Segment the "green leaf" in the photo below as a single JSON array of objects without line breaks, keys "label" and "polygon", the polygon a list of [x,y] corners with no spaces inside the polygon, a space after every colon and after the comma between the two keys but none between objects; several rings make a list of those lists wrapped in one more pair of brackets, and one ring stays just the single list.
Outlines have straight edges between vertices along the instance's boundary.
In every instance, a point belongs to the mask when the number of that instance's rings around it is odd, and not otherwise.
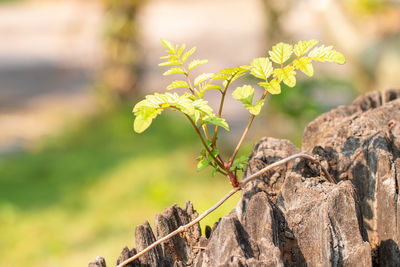
[{"label": "green leaf", "polygon": [[321,46],[313,49],[308,55],[308,57],[312,60],[323,62],[327,61],[330,62],[334,62],[339,64],[343,64],[345,63],[345,59],[344,55],[334,50],[333,51],[333,46],[329,46],[325,47],[324,45]]},{"label": "green leaf", "polygon": [[195,52],[197,48],[195,47],[192,48],[188,51],[183,54],[182,58],[182,62],[185,63],[188,58]]},{"label": "green leaf", "polygon": [[311,63],[311,59],[310,59],[307,57],[301,57],[299,58],[294,60],[293,63],[294,68],[298,69],[308,76],[310,77],[313,76],[314,71]]},{"label": "green leaf", "polygon": [[172,68],[162,74],[165,76],[178,73],[184,73],[184,70],[182,68],[178,67],[173,67],[175,68]]},{"label": "green leaf", "polygon": [[160,39],[161,42],[163,46],[167,48],[169,51],[167,52],[171,53],[175,53],[176,51],[174,46],[168,41],[164,39]]},{"label": "green leaf", "polygon": [[166,62],[159,63],[158,66],[162,66],[175,65],[180,65],[180,62],[177,60],[171,60],[173,59],[170,60]]},{"label": "green leaf", "polygon": [[282,42],[281,42],[274,46],[273,47],[272,51],[269,51],[269,54],[272,61],[276,63],[281,65],[288,60],[293,52],[292,50],[293,46]]},{"label": "green leaf", "polygon": [[142,133],[143,132],[150,126],[152,122],[152,118],[149,117],[145,118],[141,117],[143,116],[137,116],[134,121],[134,131],[138,133]]},{"label": "green leaf", "polygon": [[178,49],[176,54],[179,59],[180,57],[181,56],[183,52],[186,47],[186,45],[184,44]]},{"label": "green leaf", "polygon": [[[133,110],[134,115],[136,116],[134,126],[134,130],[137,132],[143,132],[150,125],[152,120],[160,114],[165,108],[169,108],[171,107],[176,108],[189,116],[193,116],[195,113],[195,102],[192,98],[194,97],[189,94],[185,94],[181,96],[175,93],[173,94],[169,93],[161,94],[156,93],[153,95],[147,95],[145,99],[136,104]],[[205,113],[204,107],[202,113]]]},{"label": "green leaf", "polygon": [[193,102],[193,104],[194,108],[199,111],[203,113],[205,115],[209,116],[213,116],[213,110],[208,104],[208,102],[202,99],[198,99]]},{"label": "green leaf", "polygon": [[251,105],[252,103],[253,98],[254,94],[254,88],[251,86],[249,85],[245,85],[241,87],[238,87],[233,91],[232,95],[234,99],[238,100],[244,104],[247,104]]},{"label": "green leaf", "polygon": [[261,58],[256,58],[252,61],[251,66],[251,74],[256,77],[262,79],[267,80],[270,75],[271,75],[273,70],[272,65],[272,64],[267,57],[259,57]]},{"label": "green leaf", "polygon": [[262,99],[258,101],[253,105],[252,103],[254,95],[254,88],[249,85],[245,85],[241,87],[237,87],[232,94],[233,98],[242,102],[245,107],[250,113],[254,115],[258,115],[259,114],[264,103],[264,100]]},{"label": "green leaf", "polygon": [[269,84],[268,91],[272,94],[280,94],[281,92],[281,88],[280,83],[278,79],[274,79],[269,82]]},{"label": "green leaf", "polygon": [[314,46],[318,43],[318,40],[314,39],[307,41],[299,41],[294,47],[294,53],[295,53],[297,57],[300,57],[308,51]]},{"label": "green leaf", "polygon": [[204,122],[213,124],[221,127],[228,131],[229,131],[229,126],[223,118],[219,118],[215,116],[209,117],[211,116],[206,116],[201,120]]},{"label": "green leaf", "polygon": [[179,80],[175,80],[177,81],[173,81],[170,85],[168,85],[166,89],[169,90],[179,88],[189,88],[189,86],[185,81]]},{"label": "green leaf", "polygon": [[189,73],[193,68],[194,68],[200,65],[208,63],[208,60],[195,60],[191,62],[190,61],[188,68]]},{"label": "green leaf", "polygon": [[181,110],[181,111],[189,116],[190,116],[194,115],[195,111],[195,108],[192,100],[186,97],[181,96],[178,102],[175,103],[175,106]]},{"label": "green leaf", "polygon": [[204,91],[212,89],[215,89],[220,90],[222,87],[220,85],[208,84],[206,86],[201,89]]},{"label": "green leaf", "polygon": [[259,115],[260,112],[262,107],[264,104],[264,99],[261,99],[258,101],[253,105],[245,105],[246,109],[253,115]]},{"label": "green leaf", "polygon": [[200,160],[197,166],[197,170],[198,172],[202,170],[211,164],[205,160]]},{"label": "green leaf", "polygon": [[283,68],[279,68],[274,70],[274,74],[277,78],[279,81],[283,81],[286,85],[290,87],[294,87],[296,84],[296,79],[295,77],[296,71],[295,71],[293,66],[287,66]]},{"label": "green leaf", "polygon": [[215,149],[212,149],[211,152],[215,157],[217,157],[219,153],[219,151]]},{"label": "green leaf", "polygon": [[239,170],[243,170],[248,163],[248,156],[242,156],[236,159],[235,159],[230,169],[232,171]]},{"label": "green leaf", "polygon": [[201,74],[194,79],[194,86],[196,86],[200,83],[205,81],[206,80],[210,79],[216,74],[212,73],[204,73],[202,74]]}]

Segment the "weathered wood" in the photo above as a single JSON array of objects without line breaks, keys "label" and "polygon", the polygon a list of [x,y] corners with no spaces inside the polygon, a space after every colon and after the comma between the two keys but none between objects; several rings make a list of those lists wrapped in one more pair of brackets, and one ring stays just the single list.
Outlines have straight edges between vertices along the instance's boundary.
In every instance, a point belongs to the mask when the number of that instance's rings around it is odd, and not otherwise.
[{"label": "weathered wood", "polygon": [[[299,159],[268,172],[246,184],[242,192],[242,198],[234,209],[211,228],[206,228],[206,237],[202,236],[198,224],[183,235],[176,236],[139,258],[132,266],[373,266],[400,266],[400,222],[399,184],[400,176],[400,98],[400,90],[388,90],[385,96],[386,104],[382,101],[378,92],[373,92],[357,99],[350,106],[340,107],[322,115],[306,127],[301,150],[320,159],[321,163],[339,183],[327,183],[318,166],[304,159]],[[189,201],[184,210],[174,204],[155,217],[155,235],[147,222],[136,229],[136,246],[139,251],[152,242],[194,219],[197,215]],[[264,138],[254,146],[245,175],[249,176],[270,164],[300,151],[290,141],[271,138]],[[124,247],[119,260],[126,259],[133,252]]]}]

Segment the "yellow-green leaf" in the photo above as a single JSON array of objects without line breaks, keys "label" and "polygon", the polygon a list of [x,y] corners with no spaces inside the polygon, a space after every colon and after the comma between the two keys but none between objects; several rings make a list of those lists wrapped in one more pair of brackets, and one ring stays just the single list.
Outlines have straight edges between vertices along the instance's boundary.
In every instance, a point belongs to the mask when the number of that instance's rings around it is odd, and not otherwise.
[{"label": "yellow-green leaf", "polygon": [[296,84],[296,79],[295,77],[296,71],[295,71],[293,66],[285,66],[287,67],[275,69],[274,72],[275,75],[279,81],[283,81],[286,85],[290,87],[294,87]]},{"label": "yellow-green leaf", "polygon": [[140,133],[144,132],[151,124],[152,120],[152,118],[144,118],[140,116],[137,116],[134,121],[134,123],[133,127],[135,132]]},{"label": "yellow-green leaf", "polygon": [[200,65],[208,63],[208,60],[195,60],[191,62],[190,61],[188,68],[189,73],[193,68],[194,68]]},{"label": "yellow-green leaf", "polygon": [[313,72],[313,67],[311,63],[311,59],[310,59],[307,57],[301,57],[299,58],[294,60],[293,63],[294,68],[301,70],[303,73],[310,77],[313,76],[314,70]]},{"label": "yellow-green leaf", "polygon": [[299,41],[294,47],[294,53],[295,53],[297,57],[301,57],[301,56],[318,43],[318,40],[314,39],[307,41]]},{"label": "yellow-green leaf", "polygon": [[169,51],[167,52],[171,53],[175,53],[175,47],[168,41],[164,39],[160,39],[161,42],[163,46],[167,48]]},{"label": "yellow-green leaf", "polygon": [[272,51],[269,51],[269,54],[272,61],[276,63],[281,65],[288,60],[293,52],[292,50],[293,46],[282,42],[281,42],[274,46],[273,47]]},{"label": "yellow-green leaf", "polygon": [[168,85],[166,89],[169,90],[179,88],[189,88],[188,84],[184,81],[180,80],[175,80],[177,81],[173,81],[170,85]]},{"label": "yellow-green leaf", "polygon": [[163,73],[164,77],[165,76],[178,73],[184,73],[184,70],[182,68],[178,67],[173,67],[175,68],[172,68]]},{"label": "yellow-green leaf", "polygon": [[197,170],[198,172],[202,170],[208,166],[210,165],[210,163],[203,159],[199,161],[197,166]]},{"label": "yellow-green leaf", "polygon": [[248,104],[251,105],[252,103],[253,98],[254,94],[254,89],[252,86],[248,85],[244,85],[240,87],[238,87],[233,91],[232,95],[234,99],[238,100],[244,104]]},{"label": "yellow-green leaf", "polygon": [[202,82],[207,81],[205,80],[210,79],[214,77],[216,75],[213,73],[205,73],[201,74],[194,79],[194,86],[196,86]]},{"label": "yellow-green leaf", "polygon": [[251,74],[256,77],[262,79],[267,80],[270,75],[271,75],[273,70],[272,65],[272,64],[267,57],[261,57],[253,60],[251,64]]},{"label": "yellow-green leaf", "polygon": [[264,99],[261,99],[258,101],[253,105],[245,105],[246,109],[252,114],[254,115],[258,115],[260,113],[261,109],[264,104]]},{"label": "yellow-green leaf", "polygon": [[269,82],[262,82],[258,83],[258,84],[266,89],[269,93],[274,94],[279,94],[281,93],[281,89],[280,82],[278,79],[273,79]]},{"label": "yellow-green leaf", "polygon": [[321,46],[313,49],[308,55],[309,58],[316,61],[325,62],[325,61],[338,63],[339,64],[343,64],[345,63],[345,59],[344,55],[334,50],[332,46],[328,46],[326,47],[323,45]]},{"label": "yellow-green leaf", "polygon": [[192,48],[188,51],[183,54],[182,58],[182,62],[185,63],[188,58],[196,51],[196,47],[194,47]]},{"label": "yellow-green leaf", "polygon": [[170,60],[166,62],[159,63],[158,66],[162,66],[173,65],[180,65],[180,62],[177,60],[171,60],[173,59]]},{"label": "yellow-green leaf", "polygon": [[221,86],[220,85],[208,84],[203,88],[202,89],[203,91],[207,90],[214,89],[220,90],[221,88]]},{"label": "yellow-green leaf", "polygon": [[186,44],[183,44],[179,49],[178,51],[177,49],[177,53],[176,53],[178,58],[180,58],[180,56],[181,56],[183,52],[186,47]]},{"label": "yellow-green leaf", "polygon": [[221,127],[228,131],[229,131],[229,126],[226,122],[225,119],[216,117],[217,116],[205,116],[202,120],[204,121],[202,122],[210,123]]}]

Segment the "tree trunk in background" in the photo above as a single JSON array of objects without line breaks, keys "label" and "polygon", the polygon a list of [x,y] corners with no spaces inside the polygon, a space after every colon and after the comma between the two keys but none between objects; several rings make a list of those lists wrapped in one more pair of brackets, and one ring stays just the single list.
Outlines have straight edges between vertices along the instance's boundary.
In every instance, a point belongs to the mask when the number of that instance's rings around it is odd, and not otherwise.
[{"label": "tree trunk in background", "polygon": [[137,84],[139,68],[141,57],[141,53],[138,38],[139,35],[137,21],[137,11],[144,2],[139,0],[104,0],[105,10],[104,37],[103,60],[103,66],[98,80],[97,89],[99,90],[102,100],[107,102],[107,104],[118,102],[127,97],[137,94],[138,89]]}]

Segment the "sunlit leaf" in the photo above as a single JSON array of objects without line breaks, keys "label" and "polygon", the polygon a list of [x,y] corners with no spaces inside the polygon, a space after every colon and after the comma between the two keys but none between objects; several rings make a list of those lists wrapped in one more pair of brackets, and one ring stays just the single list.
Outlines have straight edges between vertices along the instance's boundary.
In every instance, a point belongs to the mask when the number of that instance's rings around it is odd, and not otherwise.
[{"label": "sunlit leaf", "polygon": [[200,83],[212,78],[216,74],[212,73],[204,73],[202,74],[201,74],[194,79],[194,86],[196,86]]},{"label": "sunlit leaf", "polygon": [[270,75],[271,75],[273,70],[272,65],[268,58],[264,57],[260,57],[253,60],[251,66],[251,74],[256,77],[262,79],[267,80]]},{"label": "sunlit leaf", "polygon": [[178,67],[173,67],[175,68],[172,68],[163,73],[164,77],[165,76],[178,73],[184,73],[184,70],[182,68]]},{"label": "sunlit leaf", "polygon": [[208,60],[195,60],[191,62],[190,61],[188,68],[189,73],[193,68],[194,68],[200,65],[208,63]]},{"label": "sunlit leaf", "polygon": [[203,88],[201,89],[205,91],[206,90],[215,89],[220,90],[221,88],[221,86],[220,85],[208,84]]},{"label": "sunlit leaf", "polygon": [[207,161],[205,160],[200,160],[197,166],[197,171],[201,171],[202,170],[211,164]]},{"label": "sunlit leaf", "polygon": [[176,51],[174,46],[168,41],[164,39],[160,39],[161,42],[163,46],[167,48],[169,53],[175,53],[175,51]]},{"label": "sunlit leaf", "polygon": [[166,62],[159,63],[158,66],[162,66],[175,65],[180,65],[180,62],[177,60],[170,60]]},{"label": "sunlit leaf", "polygon": [[196,51],[196,47],[194,47],[192,48],[188,51],[183,54],[182,58],[182,62],[185,63],[188,58]]},{"label": "sunlit leaf", "polygon": [[274,79],[269,82],[269,86],[268,89],[269,93],[274,94],[280,94],[281,92],[281,88],[280,83],[278,79]]},{"label": "sunlit leaf", "polygon": [[269,51],[270,59],[274,62],[281,65],[288,60],[293,52],[292,50],[293,46],[282,42],[281,42],[274,46],[273,47],[272,51]]},{"label": "sunlit leaf", "polygon": [[138,133],[142,133],[144,131],[151,125],[152,121],[152,119],[150,118],[143,118],[140,116],[138,117],[136,117],[134,121],[134,131]]},{"label": "sunlit leaf", "polygon": [[254,88],[249,85],[245,85],[241,87],[237,87],[232,94],[233,98],[240,101],[250,113],[254,115],[258,115],[259,114],[264,103],[263,99],[258,101],[253,105],[252,103],[254,95]]},{"label": "sunlit leaf", "polygon": [[238,100],[244,104],[248,104],[251,105],[252,103],[253,98],[254,94],[254,89],[252,86],[248,85],[243,85],[245,86],[237,87],[232,93],[232,95],[234,99]]},{"label": "sunlit leaf", "polygon": [[223,118],[219,118],[215,116],[209,117],[211,116],[205,116],[202,120],[204,121],[202,122],[210,123],[221,127],[228,131],[229,131],[229,126]]},{"label": "sunlit leaf", "polygon": [[188,86],[187,82],[180,80],[175,80],[177,81],[173,81],[170,85],[168,85],[166,89],[169,90],[179,88],[189,88],[189,84]]},{"label": "sunlit leaf", "polygon": [[193,105],[196,110],[200,111],[205,115],[209,116],[213,116],[213,110],[208,104],[208,102],[202,99],[198,99],[194,101],[193,100]]},{"label": "sunlit leaf", "polygon": [[293,50],[297,57],[300,57],[310,49],[318,43],[318,40],[314,39],[307,41],[300,41],[294,46],[294,50]]},{"label": "sunlit leaf", "polygon": [[309,58],[316,61],[325,62],[325,61],[338,63],[339,64],[343,64],[345,63],[345,59],[344,55],[340,53],[335,50],[333,50],[333,46],[329,46],[325,47],[324,45],[321,46],[313,49],[308,55]]},{"label": "sunlit leaf", "polygon": [[242,156],[236,159],[235,159],[230,169],[231,171],[240,170],[244,170],[245,167],[248,163],[248,156]]},{"label": "sunlit leaf", "polygon": [[290,87],[294,87],[296,84],[296,79],[295,77],[296,71],[295,71],[293,66],[285,66],[287,67],[274,69],[274,74],[277,78],[279,81],[283,81],[286,85]]},{"label": "sunlit leaf", "polygon": [[253,105],[245,105],[246,109],[253,115],[259,115],[260,112],[262,107],[263,107],[264,103],[264,99],[261,99],[258,101]]},{"label": "sunlit leaf", "polygon": [[183,52],[186,47],[186,46],[184,43],[179,49],[178,51],[177,49],[177,53],[176,53],[178,58],[180,58],[180,56],[181,56]]},{"label": "sunlit leaf", "polygon": [[294,68],[301,70],[303,73],[310,77],[313,76],[314,71],[311,63],[311,59],[310,59],[307,57],[301,57],[299,58],[294,60],[293,63]]}]

